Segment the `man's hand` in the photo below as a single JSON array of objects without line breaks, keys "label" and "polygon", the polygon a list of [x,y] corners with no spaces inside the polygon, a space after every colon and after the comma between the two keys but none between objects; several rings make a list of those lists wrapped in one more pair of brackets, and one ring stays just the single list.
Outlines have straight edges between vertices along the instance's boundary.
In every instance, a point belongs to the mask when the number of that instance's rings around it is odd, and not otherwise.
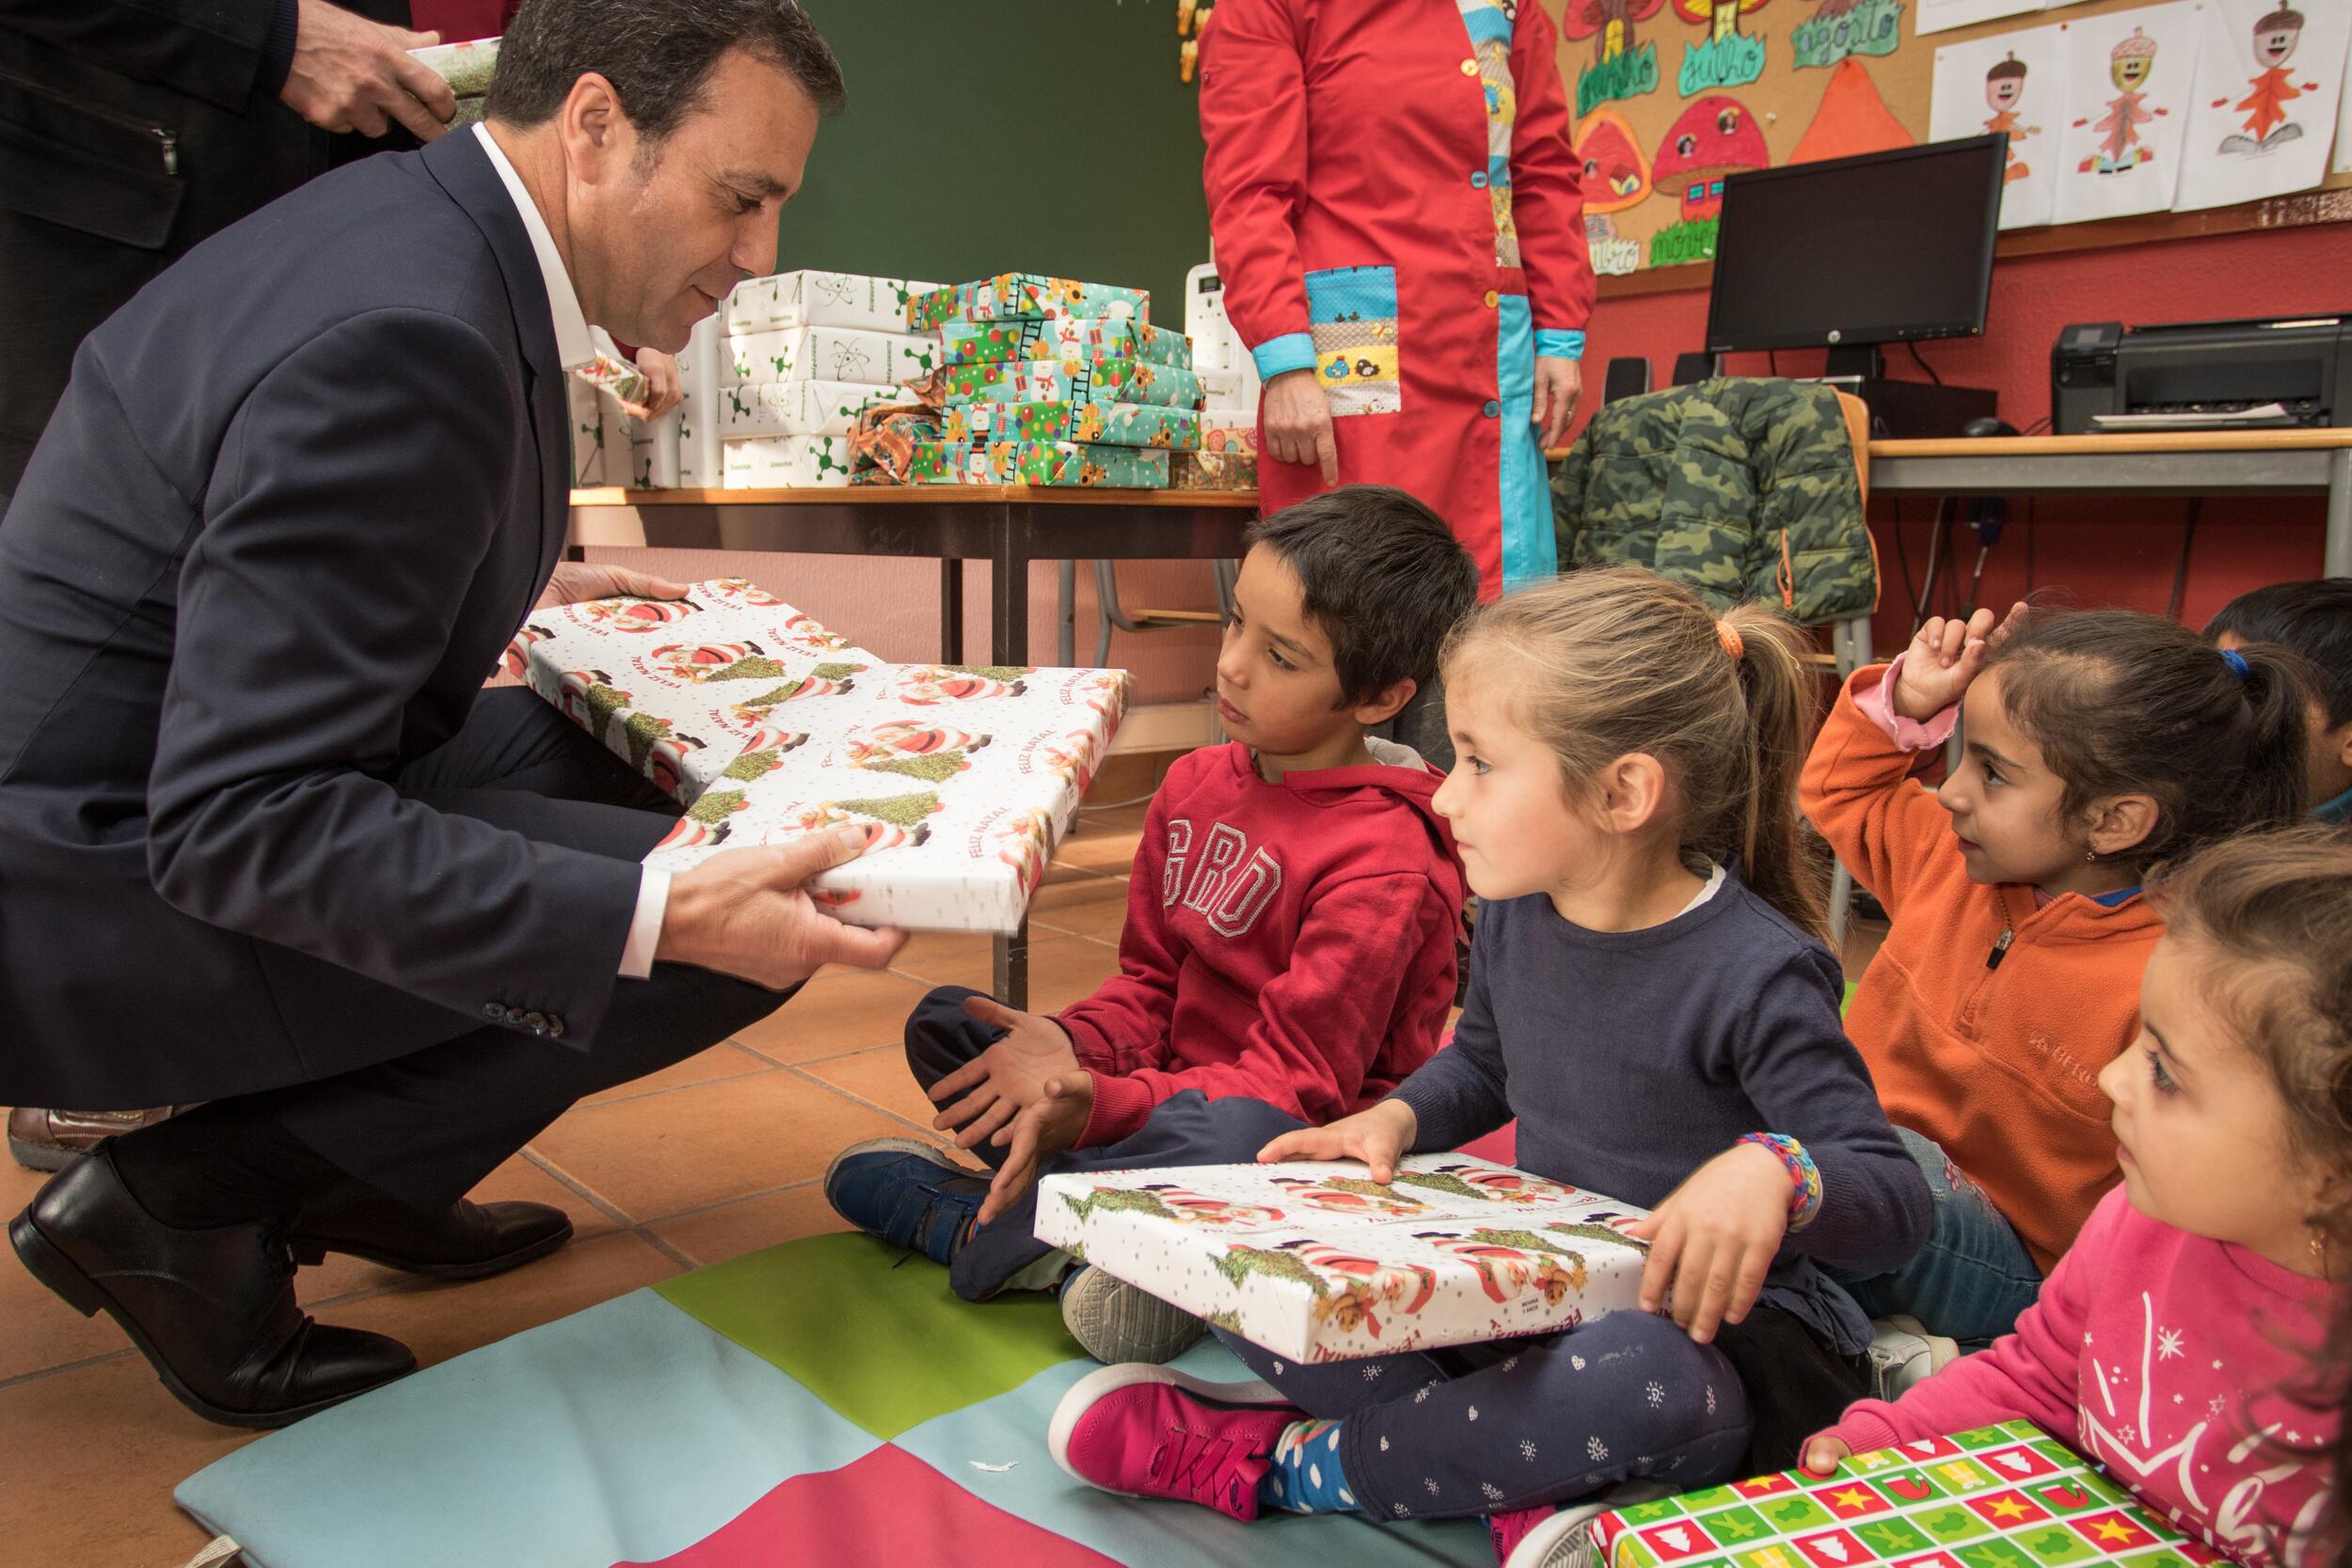
[{"label": "man's hand", "polygon": [[395,119],[426,143],[441,135],[455,109],[455,98],[447,82],[406,52],[440,42],[438,34],[381,25],[323,0],[298,0],[295,47],[289,73],[279,94],[281,101],[311,123],[330,132],[356,131],[370,137],[382,136]]},{"label": "man's hand", "polygon": [[1788,1169],[1769,1148],[1742,1142],[1702,1166],[1645,1219],[1627,1228],[1627,1235],[1651,1243],[1639,1292],[1643,1311],[1657,1312],[1671,1291],[1673,1319],[1699,1343],[1710,1343],[1721,1323],[1741,1323],[1756,1301],[1787,1231],[1792,1187]]},{"label": "man's hand", "polygon": [[2029,612],[2028,605],[2018,601],[1996,627],[1993,609],[1979,609],[1964,622],[1956,618],[1930,617],[1921,626],[1907,652],[1890,705],[1897,714],[1923,723],[1959,702],[1979,674],[1991,649],[2014,632]]},{"label": "man's hand", "polygon": [[690,591],[687,586],[617,566],[585,562],[559,562],[534,608],[551,608],[612,597],[630,597],[672,600],[685,597]]},{"label": "man's hand", "polygon": [[1411,1148],[1418,1132],[1417,1115],[1401,1101],[1391,1099],[1319,1128],[1301,1129],[1277,1137],[1257,1153],[1258,1164],[1353,1159],[1365,1162],[1372,1180],[1384,1183],[1392,1180],[1398,1160]]},{"label": "man's hand", "polygon": [[1009,1209],[1033,1184],[1040,1161],[1046,1156],[1074,1147],[1091,1115],[1094,1081],[1089,1073],[1080,1071],[1050,1079],[1041,1087],[1041,1096],[1016,1116],[1008,1128],[995,1133],[994,1142],[1009,1150],[984,1200],[977,1219],[979,1226],[988,1224]]},{"label": "man's hand", "polygon": [[1581,367],[1579,361],[1562,357],[1539,356],[1535,363],[1533,420],[1540,428],[1542,446],[1548,450],[1559,447],[1573,419],[1581,391]]},{"label": "man's hand", "polygon": [[1266,453],[1279,462],[1319,466],[1325,484],[1336,484],[1339,475],[1334,431],[1328,400],[1312,370],[1301,370],[1281,373],[1264,383],[1261,395]]},{"label": "man's hand", "polygon": [[936,1082],[929,1092],[933,1102],[946,1106],[933,1120],[936,1130],[961,1129],[955,1142],[969,1150],[998,1132],[1020,1113],[1043,1097],[1046,1085],[1057,1078],[1084,1074],[1067,1032],[1052,1019],[1006,1007],[989,997],[967,997],[964,1009],[976,1022],[1006,1033],[976,1058]]},{"label": "man's hand", "polygon": [[655,958],[706,967],[778,991],[803,982],[830,961],[876,970],[886,966],[906,941],[906,932],[889,927],[868,929],[846,926],[818,908],[802,886],[808,879],[859,856],[866,841],[863,829],[842,827],[786,843],[722,851],[673,878]]},{"label": "man's hand", "polygon": [[638,352],[635,362],[646,384],[646,394],[643,404],[622,404],[625,412],[641,421],[650,422],[682,402],[682,381],[675,357],[658,349],[644,348]]}]

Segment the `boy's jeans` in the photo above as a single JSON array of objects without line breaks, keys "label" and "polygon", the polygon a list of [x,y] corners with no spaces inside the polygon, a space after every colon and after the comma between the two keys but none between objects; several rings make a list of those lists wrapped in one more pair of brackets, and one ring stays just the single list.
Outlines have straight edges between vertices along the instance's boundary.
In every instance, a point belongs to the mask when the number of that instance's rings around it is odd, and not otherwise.
[{"label": "boy's jeans", "polygon": [[1931,1332],[1957,1339],[1964,1350],[1977,1350],[2012,1330],[2017,1318],[2037,1297],[2043,1278],[2021,1238],[1980,1189],[1958,1169],[1937,1144],[1908,1128],[1896,1130],[1928,1180],[1935,1209],[1931,1239],[1911,1262],[1893,1274],[1859,1278],[1835,1270],[1828,1271],[1873,1319],[1904,1313],[1919,1319]]}]

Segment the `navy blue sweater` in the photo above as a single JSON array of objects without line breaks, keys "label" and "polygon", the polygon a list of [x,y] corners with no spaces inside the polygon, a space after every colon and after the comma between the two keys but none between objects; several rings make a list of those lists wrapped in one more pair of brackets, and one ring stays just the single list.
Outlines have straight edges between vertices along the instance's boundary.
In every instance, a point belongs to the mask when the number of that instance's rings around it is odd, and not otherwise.
[{"label": "navy blue sweater", "polygon": [[1928,1238],[1932,1206],[1926,1181],[1880,1108],[1867,1068],[1840,1026],[1841,971],[1827,951],[1731,874],[1708,901],[1656,927],[1625,933],[1590,932],[1563,919],[1543,894],[1481,907],[1471,958],[1470,989],[1454,1042],[1393,1091],[1418,1117],[1417,1150],[1450,1150],[1518,1118],[1517,1164],[1536,1174],[1649,1208],[1746,1132],[1780,1132],[1801,1140],[1821,1173],[1824,1199],[1813,1223],[1786,1240],[1762,1298],[1797,1314],[1840,1354],[1856,1354],[1868,1340],[1867,1320],[1815,1262],[1868,1276],[1904,1265]]}]

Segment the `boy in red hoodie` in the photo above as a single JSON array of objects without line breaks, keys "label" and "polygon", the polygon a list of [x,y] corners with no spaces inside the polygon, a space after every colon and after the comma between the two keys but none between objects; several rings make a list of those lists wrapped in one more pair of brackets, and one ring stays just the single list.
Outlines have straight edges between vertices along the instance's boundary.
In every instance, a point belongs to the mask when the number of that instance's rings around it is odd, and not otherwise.
[{"label": "boy in red hoodie", "polygon": [[1071,1263],[1033,1238],[1033,1177],[1052,1171],[1245,1162],[1277,1133],[1343,1116],[1377,1101],[1435,1052],[1454,999],[1464,882],[1446,826],[1430,805],[1443,776],[1408,750],[1371,736],[1430,681],[1443,635],[1475,600],[1476,570],[1439,517],[1406,493],[1359,484],[1316,497],[1252,526],[1216,670],[1217,712],[1231,743],[1191,752],[1173,767],[1151,803],[1133,872],[1118,975],[1056,1018],[1021,1013],[961,988],[939,988],[915,1007],[905,1030],[909,1065],[942,1111],[937,1124],[996,1168],[993,1179],[916,1140],[878,1139],[846,1150],[826,1173],[826,1193],[838,1213],[862,1228],[949,1264],[957,1293],[979,1301],[1009,1286],[1057,1285]]}]

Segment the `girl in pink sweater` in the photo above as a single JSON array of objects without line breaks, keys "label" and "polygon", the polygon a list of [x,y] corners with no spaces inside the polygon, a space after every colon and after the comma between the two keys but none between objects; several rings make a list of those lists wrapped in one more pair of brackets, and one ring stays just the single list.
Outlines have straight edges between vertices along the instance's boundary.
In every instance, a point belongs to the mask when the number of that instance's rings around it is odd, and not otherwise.
[{"label": "girl in pink sweater", "polygon": [[2331,1277],[2344,1266],[2346,1196],[2352,1194],[2352,835],[2303,828],[2224,841],[2150,891],[2168,924],[2144,970],[2139,1037],[2099,1078],[2111,1101],[2124,1184],[2106,1197],[2010,1334],[1915,1386],[1896,1402],[1862,1402],[1805,1447],[1805,1467],[1823,1474],[1846,1455],[2023,1418],[2064,1438],[2178,1526],[2256,1568],[2326,1561],[2330,1479],[2324,1454],[2337,1433],[2336,1401],[2312,1398],[2313,1361],[2336,1305]]}]

